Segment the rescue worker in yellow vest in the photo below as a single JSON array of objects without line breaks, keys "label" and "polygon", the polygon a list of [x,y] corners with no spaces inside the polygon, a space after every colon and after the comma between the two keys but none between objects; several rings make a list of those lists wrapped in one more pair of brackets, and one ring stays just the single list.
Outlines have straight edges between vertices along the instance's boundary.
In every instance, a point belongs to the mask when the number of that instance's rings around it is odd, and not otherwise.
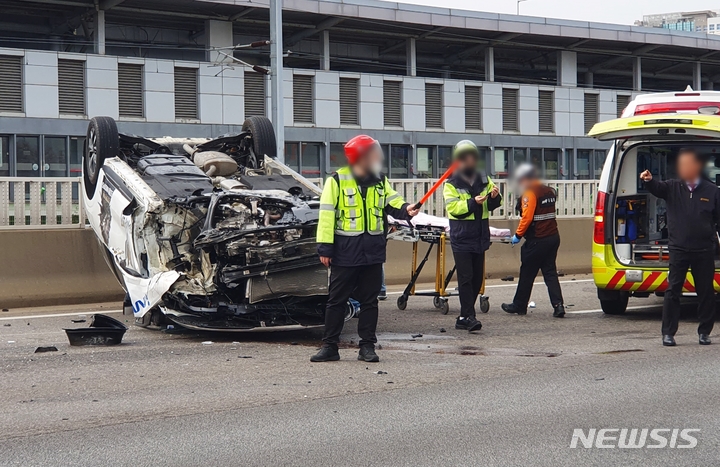
[{"label": "rescue worker in yellow vest", "polygon": [[514,245],[519,243],[524,236],[525,240],[521,250],[521,267],[517,290],[512,303],[502,305],[503,311],[520,315],[526,315],[534,281],[539,271],[541,271],[548,290],[550,301],[554,310],[553,317],[564,318],[565,312],[561,288],[559,283],[556,262],[560,241],[556,217],[556,191],[540,181],[536,167],[530,164],[523,164],[516,170],[515,179],[521,193],[517,209],[521,214],[521,219],[515,234],[510,241]]},{"label": "rescue worker in yellow vest", "polygon": [[450,240],[456,267],[461,310],[456,322],[455,328],[473,332],[481,329],[482,324],[477,320],[475,306],[484,278],[484,269],[485,253],[490,246],[489,213],[501,205],[502,199],[498,188],[485,174],[477,169],[480,153],[476,145],[467,139],[456,144],[453,151],[453,159],[460,162],[459,168],[444,185],[444,197],[450,225]]},{"label": "rescue worker in yellow vest", "polygon": [[340,169],[325,182],[320,201],[319,222],[317,232],[318,252],[322,263],[330,269],[329,295],[325,315],[325,326],[322,349],[310,359],[313,363],[340,360],[338,345],[343,326],[350,296],[359,302],[358,333],[360,337],[358,360],[369,362],[378,362],[379,358],[375,351],[376,331],[378,316],[378,300],[383,278],[383,264],[386,260],[385,216],[389,214],[397,219],[408,220],[419,212],[405,201],[391,186],[386,176],[381,173],[384,158],[381,147],[375,139],[365,135],[360,135],[350,140],[344,147],[349,166]]}]

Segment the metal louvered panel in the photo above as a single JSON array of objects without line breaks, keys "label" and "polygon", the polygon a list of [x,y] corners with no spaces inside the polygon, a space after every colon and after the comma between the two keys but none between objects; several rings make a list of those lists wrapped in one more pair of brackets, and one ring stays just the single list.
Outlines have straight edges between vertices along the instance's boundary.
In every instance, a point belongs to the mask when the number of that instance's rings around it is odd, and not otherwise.
[{"label": "metal louvered panel", "polygon": [[144,116],[143,95],[143,66],[138,64],[118,63],[118,81],[119,103],[119,117],[130,117],[141,118]]},{"label": "metal louvered panel", "polygon": [[308,75],[293,75],[293,118],[295,123],[314,123],[314,114],[313,109],[314,105],[313,96],[313,86],[314,76]]},{"label": "metal louvered panel", "polygon": [[619,118],[621,117],[624,110],[629,105],[631,100],[631,96],[627,95],[617,95],[617,117]]},{"label": "metal louvered panel", "polygon": [[589,93],[585,93],[584,98],[584,128],[585,134],[589,133],[589,132],[596,123],[598,123],[599,117],[599,108],[598,104],[599,96],[598,94]]},{"label": "metal louvered panel", "polygon": [[554,133],[554,91],[544,91],[540,90],[538,95],[539,115],[539,132]]},{"label": "metal louvered panel", "polygon": [[85,61],[76,60],[58,59],[58,81],[59,103],[59,113],[71,115],[85,115]]},{"label": "metal louvered panel", "polygon": [[502,93],[502,107],[503,127],[503,131],[519,131],[518,100],[519,89],[503,88]]},{"label": "metal louvered panel", "polygon": [[482,118],[481,105],[482,99],[482,88],[478,86],[465,86],[465,128],[468,130],[482,130]]},{"label": "metal louvered panel", "polygon": [[198,119],[198,69],[194,68],[180,67],[175,67],[174,72],[175,113],[175,117],[181,119]]},{"label": "metal louvered panel", "polygon": [[245,118],[252,116],[266,116],[266,76],[256,72],[245,71],[244,76],[244,104]]},{"label": "metal louvered panel", "polygon": [[425,108],[426,128],[432,128],[439,129],[443,128],[443,84],[427,83],[425,85]]},{"label": "metal louvered panel", "polygon": [[359,125],[359,114],[358,110],[359,102],[359,79],[353,78],[339,78],[339,94],[340,116],[340,123],[344,125]]},{"label": "metal louvered panel", "polygon": [[23,57],[17,56],[4,56],[0,55],[0,111],[5,112],[23,112],[22,73],[22,67]]},{"label": "metal louvered panel", "polygon": [[401,81],[393,81],[387,80],[383,82],[383,105],[384,127],[402,127],[402,99],[401,95],[402,91],[402,85]]}]

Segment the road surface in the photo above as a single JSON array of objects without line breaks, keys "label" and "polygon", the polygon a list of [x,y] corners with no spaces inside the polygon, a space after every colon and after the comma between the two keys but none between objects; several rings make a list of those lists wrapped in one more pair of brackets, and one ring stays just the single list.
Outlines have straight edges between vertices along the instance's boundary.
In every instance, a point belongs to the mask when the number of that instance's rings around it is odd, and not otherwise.
[{"label": "road surface", "polygon": [[[108,348],[67,346],[61,327],[84,326],[69,321],[100,307],[15,310],[0,314],[1,398],[0,465],[43,466],[350,465],[492,465],[496,466],[659,465],[718,465],[718,403],[720,345],[698,346],[691,305],[687,307],[675,348],[662,348],[659,337],[660,299],[633,299],[627,316],[611,317],[601,314],[588,276],[564,278],[563,288],[570,313],[563,321],[552,318],[543,286],[532,295],[537,305],[527,317],[509,316],[498,309],[501,302],[511,298],[515,283],[495,283],[488,289],[492,306],[489,314],[480,316],[485,326],[476,336],[452,329],[458,300],[452,299],[450,316],[439,315],[427,298],[412,297],[405,312],[395,309],[392,296],[381,308],[381,364],[368,364],[355,361],[355,326],[352,322],[344,335],[341,362],[314,365],[307,361],[317,346],[318,331],[263,335],[171,334],[131,328],[121,346]],[[696,448],[626,449],[570,448],[573,429],[698,429]],[[38,345],[57,345],[58,352],[33,354]]]}]

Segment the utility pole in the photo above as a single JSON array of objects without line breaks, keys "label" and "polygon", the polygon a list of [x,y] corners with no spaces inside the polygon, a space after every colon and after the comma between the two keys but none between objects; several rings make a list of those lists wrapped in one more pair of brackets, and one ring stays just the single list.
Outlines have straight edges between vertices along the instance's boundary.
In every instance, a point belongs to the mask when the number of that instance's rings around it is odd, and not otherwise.
[{"label": "utility pole", "polygon": [[271,118],[275,131],[277,143],[277,156],[279,161],[284,163],[284,137],[283,82],[283,43],[282,12],[283,0],[270,0],[270,31],[271,91]]}]

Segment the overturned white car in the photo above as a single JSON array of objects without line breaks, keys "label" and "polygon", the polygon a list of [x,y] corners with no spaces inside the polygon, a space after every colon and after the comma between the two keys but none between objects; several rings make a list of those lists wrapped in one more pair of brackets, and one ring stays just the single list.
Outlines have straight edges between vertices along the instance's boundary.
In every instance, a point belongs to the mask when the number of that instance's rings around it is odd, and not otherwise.
[{"label": "overturned white car", "polygon": [[145,138],[118,133],[115,121],[108,117],[96,117],[90,120],[83,160],[83,193],[86,215],[106,254],[109,265],[127,293],[126,307],[131,307],[137,325],[159,325],[167,320],[187,328],[232,331],[271,327],[280,328],[323,325],[329,273],[318,260],[315,240],[320,194],[318,188],[298,174],[275,160],[276,144],[272,125],[267,118],[251,117],[246,121],[240,134],[211,139],[199,138]]}]

